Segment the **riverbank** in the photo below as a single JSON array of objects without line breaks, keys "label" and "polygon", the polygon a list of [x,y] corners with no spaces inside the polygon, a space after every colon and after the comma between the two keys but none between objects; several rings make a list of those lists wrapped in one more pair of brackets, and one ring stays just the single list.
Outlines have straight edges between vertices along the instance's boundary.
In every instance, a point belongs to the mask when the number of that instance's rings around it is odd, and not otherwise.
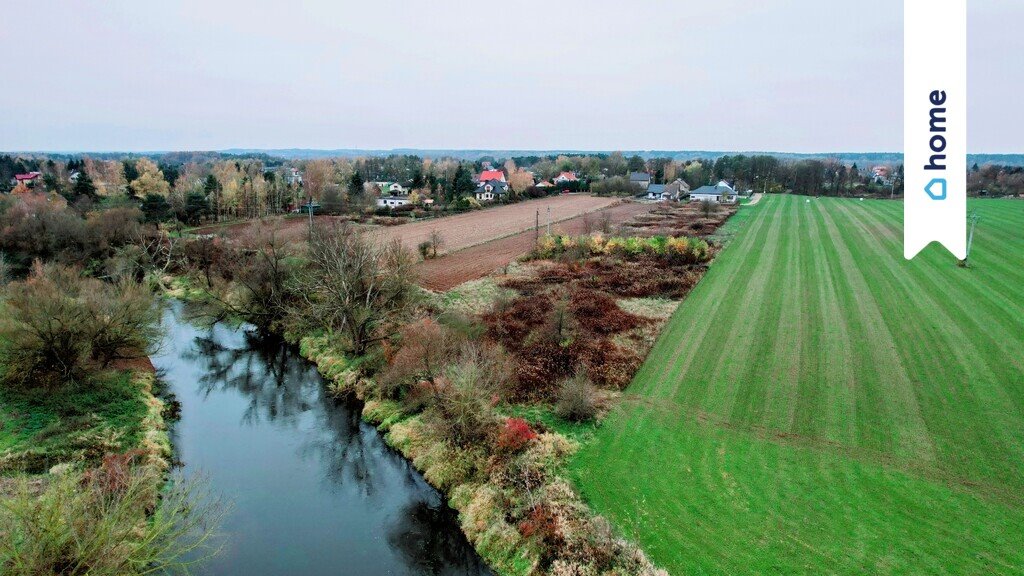
[{"label": "riverbank", "polygon": [[[462,447],[437,440],[422,412],[412,411],[397,401],[374,398],[375,382],[362,378],[356,365],[330,346],[328,338],[308,336],[300,339],[300,353],[320,368],[334,394],[353,394],[363,402],[362,418],[377,427],[388,444],[409,460],[431,485],[447,497],[449,505],[459,513],[460,528],[486,563],[499,574],[522,576],[539,573],[560,575],[599,573],[657,576],[667,574],[649,562],[641,549],[617,535],[609,524],[591,512],[562,472],[571,455],[580,447],[577,439],[552,428],[531,432],[517,454],[502,454],[502,437],[498,437],[498,449],[482,445]],[[509,522],[510,510],[528,509],[527,518],[517,523]],[[501,417],[507,424],[522,419]]]},{"label": "riverbank", "polygon": [[38,391],[3,388],[0,397],[0,572],[14,576],[51,573],[111,575],[134,574],[173,564],[175,541],[184,511],[191,503],[178,498],[181,492],[165,490],[171,458],[171,448],[164,418],[165,403],[158,397],[156,375],[147,359],[119,369],[101,372],[84,381],[55,390]]},{"label": "riverbank", "polygon": [[171,448],[164,417],[165,403],[157,396],[155,371],[148,358],[118,369],[114,369],[82,383],[60,390],[0,390],[0,476],[8,478],[50,474],[74,467],[85,467],[98,464],[106,453],[136,452],[143,463],[163,473],[170,468]]}]

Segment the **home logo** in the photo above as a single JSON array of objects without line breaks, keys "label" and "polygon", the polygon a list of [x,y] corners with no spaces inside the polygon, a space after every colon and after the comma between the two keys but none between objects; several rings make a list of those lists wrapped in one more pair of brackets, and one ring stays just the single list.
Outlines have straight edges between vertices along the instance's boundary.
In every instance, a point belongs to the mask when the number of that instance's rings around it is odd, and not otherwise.
[{"label": "home logo", "polygon": [[932,242],[939,242],[960,259],[966,258],[966,181],[967,175],[966,120],[967,75],[966,70],[967,0],[904,0],[904,73],[904,169],[904,256],[910,260]]},{"label": "home logo", "polygon": [[925,191],[932,200],[945,200],[947,196],[947,181],[943,178],[935,178],[925,187]]}]

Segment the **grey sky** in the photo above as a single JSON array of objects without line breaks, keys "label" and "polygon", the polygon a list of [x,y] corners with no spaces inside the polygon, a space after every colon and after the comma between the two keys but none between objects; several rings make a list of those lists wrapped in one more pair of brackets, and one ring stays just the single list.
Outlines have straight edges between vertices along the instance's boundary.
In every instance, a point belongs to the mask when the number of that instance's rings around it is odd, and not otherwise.
[{"label": "grey sky", "polygon": [[[891,0],[518,1],[481,3],[453,1],[269,2],[260,1],[102,2],[28,0],[5,2],[0,30],[0,150],[142,150],[305,147],[312,148],[679,149],[798,151],[891,151],[902,149],[902,3]],[[972,152],[1024,152],[1024,114],[1017,108],[1024,82],[1018,59],[1024,52],[1024,3],[1012,0],[970,0],[970,147]]]}]

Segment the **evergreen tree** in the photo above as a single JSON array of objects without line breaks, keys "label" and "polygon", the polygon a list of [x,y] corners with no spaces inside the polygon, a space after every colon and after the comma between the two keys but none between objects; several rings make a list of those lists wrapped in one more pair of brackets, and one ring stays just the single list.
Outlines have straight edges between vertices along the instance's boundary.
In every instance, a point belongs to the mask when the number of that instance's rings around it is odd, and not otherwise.
[{"label": "evergreen tree", "polygon": [[173,187],[180,174],[178,166],[171,164],[161,164],[159,167],[167,183]]},{"label": "evergreen tree", "polygon": [[145,221],[149,223],[154,223],[166,221],[169,217],[171,210],[171,206],[164,197],[158,194],[147,194],[141,206]]},{"label": "evergreen tree", "polygon": [[204,193],[192,192],[186,197],[185,216],[186,223],[193,225],[199,224],[203,217],[207,216],[210,212],[210,206]]},{"label": "evergreen tree", "polygon": [[123,171],[125,178],[126,182],[130,183],[139,178],[140,175],[137,168],[134,160],[124,160],[122,163],[123,167]]},{"label": "evergreen tree", "polygon": [[78,197],[85,196],[94,199],[97,197],[97,189],[87,172],[83,170],[78,173],[77,181],[74,184],[72,191],[74,196]]},{"label": "evergreen tree", "polygon": [[220,212],[220,194],[221,188],[220,184],[214,176],[211,174],[207,176],[204,185],[204,199],[207,204],[207,210],[210,211],[210,198],[213,202],[212,209],[215,216],[219,218]]},{"label": "evergreen tree", "polygon": [[472,174],[460,164],[457,169],[454,176],[452,186],[448,200],[449,203],[453,202],[464,195],[473,192],[476,186],[474,185]]},{"label": "evergreen tree", "polygon": [[358,197],[362,195],[364,190],[364,181],[358,169],[354,170],[349,180],[348,191],[350,197]]}]

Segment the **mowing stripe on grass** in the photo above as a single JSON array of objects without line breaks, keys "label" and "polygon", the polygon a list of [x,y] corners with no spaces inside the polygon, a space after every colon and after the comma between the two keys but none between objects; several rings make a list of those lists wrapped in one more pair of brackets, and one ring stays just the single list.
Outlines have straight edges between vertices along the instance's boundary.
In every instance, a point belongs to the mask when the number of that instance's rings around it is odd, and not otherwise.
[{"label": "mowing stripe on grass", "polygon": [[1024,351],[1024,202],[972,201],[970,207],[982,212],[968,269],[957,268],[950,255],[933,246],[909,263],[902,259],[901,203],[768,196],[756,207],[742,209],[731,232],[737,235],[671,319],[628,392],[632,400],[615,412],[574,459],[569,471],[586,498],[673,573],[894,573],[1024,573]]}]

